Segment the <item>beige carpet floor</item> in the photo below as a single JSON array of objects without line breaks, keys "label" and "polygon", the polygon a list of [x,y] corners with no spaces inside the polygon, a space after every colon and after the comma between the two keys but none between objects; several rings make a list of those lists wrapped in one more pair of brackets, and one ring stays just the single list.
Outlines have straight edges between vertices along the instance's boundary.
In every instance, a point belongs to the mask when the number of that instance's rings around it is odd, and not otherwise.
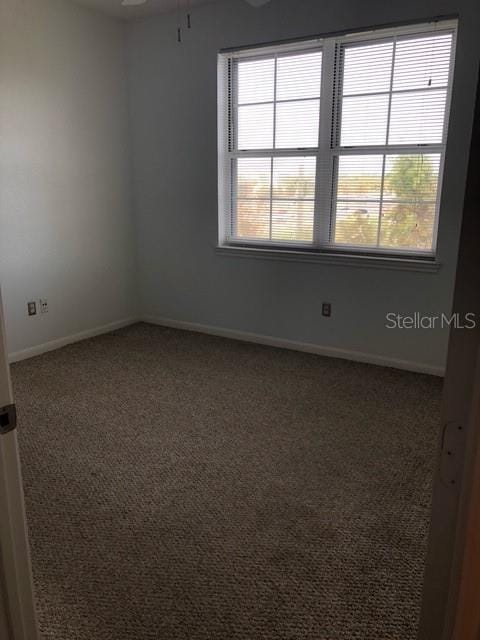
[{"label": "beige carpet floor", "polygon": [[19,430],[41,631],[46,640],[415,640],[425,554],[441,381],[431,377],[140,324],[14,365],[13,378],[19,413]]}]

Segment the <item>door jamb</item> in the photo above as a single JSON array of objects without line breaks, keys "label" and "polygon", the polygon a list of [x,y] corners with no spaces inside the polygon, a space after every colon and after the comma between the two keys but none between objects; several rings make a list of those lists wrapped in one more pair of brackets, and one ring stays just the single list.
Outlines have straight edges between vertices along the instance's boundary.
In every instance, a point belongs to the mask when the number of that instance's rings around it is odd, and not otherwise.
[{"label": "door jamb", "polygon": [[[29,543],[28,538],[22,480],[16,428],[0,436],[0,600],[0,630],[8,640],[38,640],[39,636],[34,597]],[[5,338],[2,303],[0,294],[0,408],[13,404],[13,398]]]},{"label": "door jamb", "polygon": [[[480,183],[478,176],[480,169],[480,84],[479,80],[474,116],[455,287],[453,311],[462,320],[474,313],[476,326],[470,329],[455,327],[451,328],[442,410],[442,429],[434,488],[430,532],[418,640],[480,640],[477,630],[474,635],[453,635],[463,622],[465,599],[471,597],[466,591],[465,568],[471,561],[471,538],[468,527],[469,518],[476,516],[472,506],[475,454],[480,448],[480,429],[477,410],[480,393],[480,254],[477,249],[480,235]],[[452,426],[457,435],[452,446],[445,447],[444,436]],[[445,462],[456,467],[456,477],[450,475],[447,483],[443,474]],[[467,583],[469,590],[474,586],[471,581]]]}]

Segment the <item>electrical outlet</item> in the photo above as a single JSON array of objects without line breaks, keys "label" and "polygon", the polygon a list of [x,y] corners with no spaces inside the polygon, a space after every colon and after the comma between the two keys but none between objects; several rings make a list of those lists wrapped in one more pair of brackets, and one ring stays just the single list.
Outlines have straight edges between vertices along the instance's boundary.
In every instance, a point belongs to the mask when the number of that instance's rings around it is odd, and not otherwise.
[{"label": "electrical outlet", "polygon": [[43,315],[44,314],[48,313],[49,309],[48,300],[44,298],[39,300],[40,306],[40,311]]},{"label": "electrical outlet", "polygon": [[36,302],[32,301],[34,302],[29,302],[27,303],[28,313],[29,316],[33,316],[37,315],[37,307]]},{"label": "electrical outlet", "polygon": [[332,307],[331,303],[325,302],[323,303],[322,304],[322,315],[325,317],[331,317],[332,313]]}]

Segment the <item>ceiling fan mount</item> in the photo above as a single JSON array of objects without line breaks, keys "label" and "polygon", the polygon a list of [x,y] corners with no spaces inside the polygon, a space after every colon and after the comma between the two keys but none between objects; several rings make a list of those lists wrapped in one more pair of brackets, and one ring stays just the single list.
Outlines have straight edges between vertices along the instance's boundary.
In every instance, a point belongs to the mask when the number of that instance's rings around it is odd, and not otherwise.
[{"label": "ceiling fan mount", "polygon": [[[146,0],[122,0],[122,6],[136,6],[144,4],[148,1]],[[271,1],[269,0],[245,0],[247,3],[256,8],[261,7]]]}]

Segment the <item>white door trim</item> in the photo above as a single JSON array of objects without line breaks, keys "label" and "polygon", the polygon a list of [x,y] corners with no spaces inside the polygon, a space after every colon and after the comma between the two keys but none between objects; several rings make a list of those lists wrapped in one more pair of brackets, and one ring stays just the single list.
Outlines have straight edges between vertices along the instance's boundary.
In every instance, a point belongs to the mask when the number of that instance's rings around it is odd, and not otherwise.
[{"label": "white door trim", "polygon": [[[22,481],[16,429],[0,436],[0,591],[0,598],[4,606],[0,605],[0,637],[10,640],[38,640],[39,636],[35,609],[29,545],[28,540]],[[0,297],[0,408],[13,404],[13,398],[6,348],[1,295]]]}]

